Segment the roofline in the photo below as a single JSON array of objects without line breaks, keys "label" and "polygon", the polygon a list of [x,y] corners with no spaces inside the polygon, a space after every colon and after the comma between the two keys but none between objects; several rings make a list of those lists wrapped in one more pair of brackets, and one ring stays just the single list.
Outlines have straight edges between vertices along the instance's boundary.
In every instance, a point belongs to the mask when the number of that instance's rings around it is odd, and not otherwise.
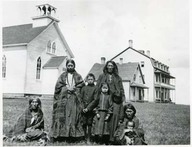
[{"label": "roofline", "polygon": [[57,67],[43,67],[43,69],[60,69]]},{"label": "roofline", "polygon": [[32,20],[44,18],[48,18],[47,17],[57,22],[61,22],[59,20],[51,16],[46,15],[44,16],[38,16],[32,17]]},{"label": "roofline", "polygon": [[64,45],[66,45],[66,47],[72,59],[73,57],[74,59],[74,55],[68,45],[62,33],[61,32],[61,31],[57,23],[55,23],[56,27],[57,30],[58,28],[58,32],[60,36],[62,41],[63,41]]},{"label": "roofline", "polygon": [[38,37],[41,35],[39,34],[41,34],[47,30],[54,22],[55,21],[51,21],[42,32],[41,32],[28,43],[29,44]]},{"label": "roofline", "polygon": [[[124,50],[109,60],[112,60],[118,57],[119,56],[124,53],[124,52],[127,51],[128,49],[132,49],[133,51],[135,51],[139,53],[142,55],[150,59],[151,63],[152,64],[153,68],[157,68],[153,64],[152,60],[155,60],[154,58],[153,58],[144,54],[137,50],[131,47],[126,48],[125,50]],[[169,66],[165,64],[164,65]],[[158,60],[156,60],[157,61],[159,62]],[[163,64],[163,63],[162,64]]]},{"label": "roofline", "polygon": [[132,47],[129,47],[127,48],[112,58],[109,60],[113,60],[114,59],[126,51],[130,48]]},{"label": "roofline", "polygon": [[27,46],[28,43],[20,43],[16,44],[11,44],[3,45],[3,47],[8,47],[21,46]]}]

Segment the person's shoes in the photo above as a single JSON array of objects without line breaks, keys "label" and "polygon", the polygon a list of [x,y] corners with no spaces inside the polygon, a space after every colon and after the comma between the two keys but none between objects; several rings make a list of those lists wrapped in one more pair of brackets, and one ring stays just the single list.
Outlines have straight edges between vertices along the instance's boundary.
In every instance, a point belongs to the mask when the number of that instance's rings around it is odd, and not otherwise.
[{"label": "person's shoes", "polygon": [[5,135],[3,135],[3,141],[7,141],[8,139],[9,138]]},{"label": "person's shoes", "polygon": [[43,139],[40,138],[38,142],[38,146],[46,146],[47,144],[47,142]]},{"label": "person's shoes", "polygon": [[89,140],[85,143],[88,145],[92,145],[92,144]]}]

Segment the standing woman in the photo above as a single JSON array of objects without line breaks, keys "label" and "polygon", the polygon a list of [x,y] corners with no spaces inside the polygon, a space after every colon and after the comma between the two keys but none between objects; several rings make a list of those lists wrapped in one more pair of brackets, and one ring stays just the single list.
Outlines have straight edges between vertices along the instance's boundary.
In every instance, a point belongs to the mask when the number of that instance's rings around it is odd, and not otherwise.
[{"label": "standing woman", "polygon": [[84,86],[84,82],[80,74],[78,74],[75,70],[75,64],[74,60],[71,59],[67,60],[66,65],[67,71],[61,74],[61,76],[59,77],[55,87],[54,99],[53,104],[53,114],[51,130],[50,136],[52,137],[53,141],[58,139],[62,137],[68,140],[74,139],[77,140],[77,137],[83,137],[84,133],[80,119],[80,115],[82,110],[82,107],[80,97],[80,91],[83,86]]},{"label": "standing woman", "polygon": [[107,62],[103,70],[103,72],[99,77],[97,83],[97,87],[100,87],[102,83],[106,83],[105,82],[109,84],[110,92],[112,95],[113,109],[113,113],[112,118],[111,118],[109,123],[110,129],[110,141],[113,145],[114,141],[114,134],[117,128],[119,123],[123,121],[123,102],[125,98],[124,90],[121,77],[118,74],[118,68],[115,62],[113,61],[107,61]]}]

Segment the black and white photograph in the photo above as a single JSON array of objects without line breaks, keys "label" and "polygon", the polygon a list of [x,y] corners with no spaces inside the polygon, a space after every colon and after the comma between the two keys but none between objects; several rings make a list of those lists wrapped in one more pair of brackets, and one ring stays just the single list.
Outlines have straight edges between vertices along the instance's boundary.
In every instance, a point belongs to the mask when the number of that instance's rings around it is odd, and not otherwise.
[{"label": "black and white photograph", "polygon": [[86,0],[32,1],[16,0],[8,1],[2,0],[1,5],[1,26],[2,38],[1,63],[2,127],[2,146],[126,146],[133,145],[137,146],[144,145],[191,145],[190,90],[190,0]]}]

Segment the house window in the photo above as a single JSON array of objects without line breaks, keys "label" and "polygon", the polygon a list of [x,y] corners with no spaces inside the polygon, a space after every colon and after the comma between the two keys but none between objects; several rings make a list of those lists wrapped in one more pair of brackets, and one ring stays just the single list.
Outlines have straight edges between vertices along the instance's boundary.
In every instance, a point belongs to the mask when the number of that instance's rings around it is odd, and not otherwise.
[{"label": "house window", "polygon": [[41,65],[41,60],[40,56],[37,60],[37,64],[36,75],[36,79],[40,79]]},{"label": "house window", "polygon": [[6,76],[6,57],[7,56],[3,55],[2,60],[2,78],[5,78]]},{"label": "house window", "polygon": [[141,67],[144,67],[144,61],[141,61]]},{"label": "house window", "polygon": [[158,92],[160,91],[156,90],[156,98],[159,98],[158,94],[160,93]]},{"label": "house window", "polygon": [[50,54],[51,50],[51,41],[48,41],[47,46],[47,52],[49,52]]},{"label": "house window", "polygon": [[133,80],[135,81],[136,79],[136,75],[134,74]]},{"label": "house window", "polygon": [[135,96],[135,86],[133,89],[133,96]]},{"label": "house window", "polygon": [[52,47],[52,53],[55,54],[56,50],[56,44],[57,43],[53,42]]}]

